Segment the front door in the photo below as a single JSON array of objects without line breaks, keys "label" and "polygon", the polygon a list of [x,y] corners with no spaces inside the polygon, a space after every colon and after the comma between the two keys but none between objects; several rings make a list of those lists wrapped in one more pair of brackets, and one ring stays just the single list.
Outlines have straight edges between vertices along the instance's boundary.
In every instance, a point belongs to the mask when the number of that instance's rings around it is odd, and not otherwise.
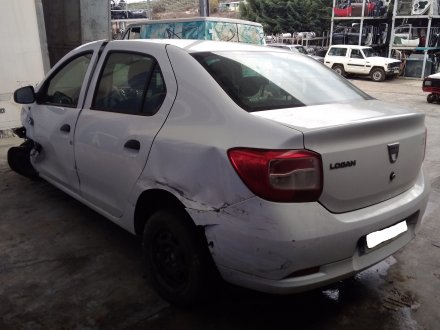
[{"label": "front door", "polygon": [[349,60],[347,64],[348,68],[349,68],[351,73],[356,73],[361,74],[365,73],[365,65],[366,61],[362,53],[359,49],[351,49]]},{"label": "front door", "polygon": [[92,72],[93,63],[97,61],[99,49],[103,43],[95,43],[83,47],[73,53],[66,59],[55,66],[37,90],[37,101],[28,108],[28,117],[26,121],[27,136],[39,144],[36,152],[32,153],[31,160],[34,167],[38,172],[40,176],[50,181],[62,189],[79,193],[79,183],[75,168],[74,149],[73,145],[75,124],[82,108],[86,91],[86,84]]},{"label": "front door", "polygon": [[98,208],[114,217],[122,216],[132,189],[145,166],[153,140],[164,123],[174,101],[177,91],[177,86],[164,44],[112,42],[105,48],[97,69],[101,73],[95,76],[91,84],[93,93],[89,93],[84,109],[79,118],[75,135],[75,154],[82,196]]}]

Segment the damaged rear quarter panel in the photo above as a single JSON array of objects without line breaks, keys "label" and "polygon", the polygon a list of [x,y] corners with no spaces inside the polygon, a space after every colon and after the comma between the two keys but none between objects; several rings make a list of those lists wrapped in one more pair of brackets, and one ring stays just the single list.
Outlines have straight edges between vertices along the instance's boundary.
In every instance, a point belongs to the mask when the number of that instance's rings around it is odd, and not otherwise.
[{"label": "damaged rear quarter panel", "polygon": [[134,196],[138,196],[144,190],[154,188],[164,189],[174,194],[188,209],[203,210],[218,210],[228,205],[233,205],[254,196],[238,177],[227,156],[227,150],[234,147],[242,147],[276,149],[296,149],[304,147],[302,133],[270,120],[253,116],[237,106],[198,62],[184,50],[173,46],[167,46],[167,51],[178,83],[178,92],[175,102],[163,127],[155,138],[146,166],[139,180]]}]

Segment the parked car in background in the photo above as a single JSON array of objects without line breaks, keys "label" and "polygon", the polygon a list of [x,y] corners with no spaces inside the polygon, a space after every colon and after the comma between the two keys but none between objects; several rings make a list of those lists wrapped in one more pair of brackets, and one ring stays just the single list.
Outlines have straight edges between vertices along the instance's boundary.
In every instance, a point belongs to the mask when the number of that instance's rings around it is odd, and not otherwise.
[{"label": "parked car in background", "polygon": [[267,46],[277,48],[288,50],[310,56],[316,60],[323,62],[325,58],[321,56],[317,56],[309,53],[304,46],[297,44],[293,44],[273,43],[268,43]]},{"label": "parked car in background", "polygon": [[148,18],[148,14],[147,10],[141,10],[143,9],[135,10],[129,10],[125,1],[119,1],[117,4],[115,1],[111,1],[110,5],[110,9],[111,19],[127,19],[144,18]]},{"label": "parked car in background", "polygon": [[427,102],[430,103],[436,102],[440,102],[440,73],[435,73],[424,78],[422,85],[422,90],[429,93],[427,96]]},{"label": "parked car in background", "polygon": [[394,253],[413,239],[421,225],[429,194],[429,182],[422,169],[426,143],[424,114],[375,100],[332,71],[307,56],[267,47],[234,43],[193,40],[119,40],[92,42],[71,51],[53,68],[35,90],[31,85],[15,91],[14,100],[22,105],[23,145],[9,149],[8,160],[12,169],[32,177],[39,176],[142,239],[143,256],[151,282],[162,297],[175,304],[190,305],[212,295],[214,274],[233,284],[269,293],[288,294],[318,287],[352,276]]},{"label": "parked car in background", "polygon": [[297,44],[292,44],[274,43],[269,43],[271,44],[267,44],[267,46],[272,47],[284,49],[292,51],[301,53],[305,55],[308,55],[308,53],[304,46]]},{"label": "parked car in background", "polygon": [[348,75],[368,75],[374,81],[379,82],[385,80],[386,77],[394,77],[399,74],[401,61],[394,59],[377,56],[375,52],[371,47],[351,45],[334,45],[329,48],[324,60],[324,64],[334,70],[339,74],[343,76]]}]

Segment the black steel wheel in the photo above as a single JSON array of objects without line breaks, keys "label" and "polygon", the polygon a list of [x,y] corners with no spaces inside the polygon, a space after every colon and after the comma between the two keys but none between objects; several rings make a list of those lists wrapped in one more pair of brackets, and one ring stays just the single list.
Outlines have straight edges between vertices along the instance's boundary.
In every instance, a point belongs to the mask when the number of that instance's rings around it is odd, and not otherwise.
[{"label": "black steel wheel", "polygon": [[32,140],[27,140],[17,147],[12,147],[8,150],[7,157],[8,164],[11,169],[16,172],[22,175],[31,179],[38,179],[38,173],[32,165],[30,158],[30,154],[33,148],[34,144]]},{"label": "black steel wheel", "polygon": [[171,303],[182,306],[192,306],[202,301],[207,295],[212,278],[213,267],[206,244],[206,240],[202,239],[195,226],[184,212],[162,210],[153,214],[148,220],[144,230],[143,239],[143,253],[149,279],[160,296]]}]

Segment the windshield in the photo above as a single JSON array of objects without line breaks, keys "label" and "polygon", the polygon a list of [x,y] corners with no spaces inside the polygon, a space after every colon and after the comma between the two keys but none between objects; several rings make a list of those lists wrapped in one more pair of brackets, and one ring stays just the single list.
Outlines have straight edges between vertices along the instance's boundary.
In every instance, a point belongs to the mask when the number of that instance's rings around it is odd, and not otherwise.
[{"label": "windshield", "polygon": [[231,98],[241,107],[249,112],[282,108],[298,107],[321,104],[349,102],[371,98],[338,75],[315,60],[308,57],[281,52],[206,52],[192,54],[213,77]]},{"label": "windshield", "polygon": [[377,53],[371,48],[366,48],[361,50],[363,51],[363,52],[366,58],[371,57],[377,56]]}]

